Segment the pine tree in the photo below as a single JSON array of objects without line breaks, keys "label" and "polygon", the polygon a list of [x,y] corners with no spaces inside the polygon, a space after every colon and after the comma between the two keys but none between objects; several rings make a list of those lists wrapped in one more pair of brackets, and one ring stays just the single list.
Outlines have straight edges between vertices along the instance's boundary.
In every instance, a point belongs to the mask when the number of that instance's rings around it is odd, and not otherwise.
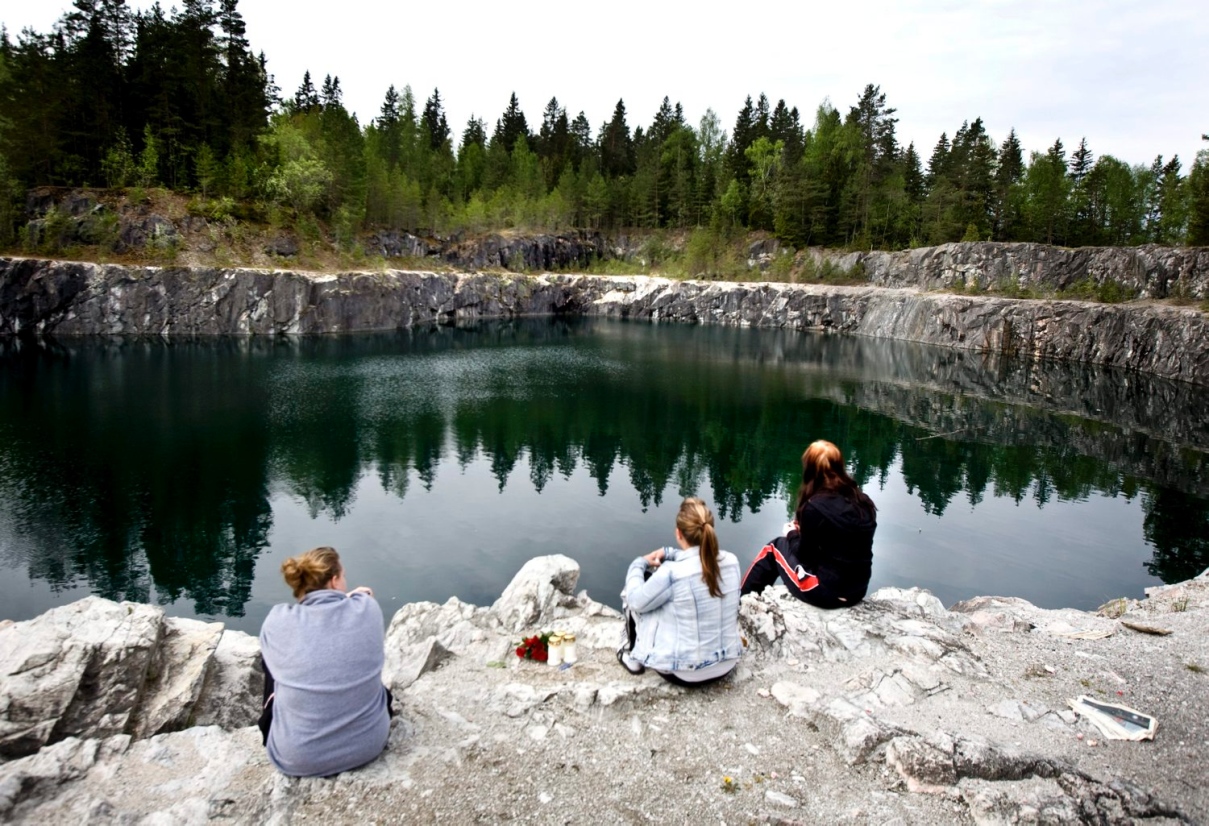
[{"label": "pine tree", "polygon": [[661,105],[654,118],[651,126],[647,133],[647,138],[660,146],[677,129],[682,125],[682,120],[678,121],[675,112],[670,104],[669,97],[665,96],[662,100]]},{"label": "pine tree", "polygon": [[451,135],[439,96],[439,90],[435,88],[431,97],[426,101],[421,120],[422,129],[426,135],[429,148],[433,150],[439,150]]},{"label": "pine tree", "polygon": [[626,112],[623,100],[618,100],[611,121],[602,127],[599,142],[601,172],[608,178],[616,178],[633,174],[635,170],[634,142],[626,121]]},{"label": "pine tree", "polygon": [[758,136],[759,130],[752,98],[748,95],[742,108],[736,118],[735,126],[731,133],[731,139],[727,157],[727,166],[731,176],[743,184],[750,182],[750,178],[745,151]]},{"label": "pine tree", "polygon": [[570,126],[565,109],[559,103],[556,97],[552,97],[544,110],[542,124],[535,142],[537,153],[541,161],[548,188],[553,189],[562,176],[563,169],[571,162],[572,152]]},{"label": "pine tree", "polygon": [[[1192,246],[1209,246],[1209,149],[1203,149],[1198,154],[1186,182],[1189,198],[1189,217],[1187,243]],[[1203,135],[1202,139],[1209,142],[1209,135]]]},{"label": "pine tree", "polygon": [[926,179],[927,186],[929,190],[935,187],[940,178],[946,173],[951,145],[946,133],[942,133],[930,157]]},{"label": "pine tree", "polygon": [[784,100],[780,99],[777,103],[769,123],[769,138],[775,142],[779,141],[784,145],[785,164],[796,164],[800,158],[804,139],[799,113],[796,107],[791,109],[787,107]]},{"label": "pine tree", "polygon": [[921,232],[922,207],[926,188],[926,183],[920,159],[912,141],[903,153],[901,166],[903,171],[903,187],[907,200],[907,211],[902,234],[908,243],[919,240]]},{"label": "pine tree", "polygon": [[1160,213],[1156,235],[1156,243],[1175,244],[1184,239],[1188,214],[1184,198],[1184,181],[1180,174],[1182,164],[1177,154],[1163,166],[1158,182]]},{"label": "pine tree", "polygon": [[571,123],[569,130],[571,143],[570,158],[572,163],[577,171],[581,170],[583,163],[591,157],[592,151],[592,132],[590,124],[584,112],[580,111],[576,117]]},{"label": "pine tree", "polygon": [[462,134],[460,146],[464,148],[470,145],[477,145],[481,147],[485,147],[487,139],[485,129],[485,123],[481,118],[477,118],[472,114]]},{"label": "pine tree", "polygon": [[342,106],[342,91],[340,85],[340,81],[338,76],[326,75],[324,79],[320,93],[320,106],[325,109],[329,107]]},{"label": "pine tree", "polygon": [[1093,155],[1087,145],[1086,138],[1082,138],[1076,151],[1072,154],[1068,174],[1072,182],[1071,195],[1071,225],[1069,243],[1074,246],[1096,243],[1096,230],[1092,218],[1092,199],[1088,184],[1088,177],[1093,167]]},{"label": "pine tree", "polygon": [[301,84],[295,94],[293,100],[294,111],[305,112],[316,110],[320,107],[320,99],[311,79],[311,75],[308,69],[305,73]]},{"label": "pine tree", "polygon": [[495,132],[493,136],[493,142],[500,142],[507,151],[511,153],[518,139],[522,137],[528,142],[531,137],[524,114],[520,109],[516,94],[512,92],[508,106],[501,118],[497,120]]},{"label": "pine tree", "polygon": [[996,166],[993,217],[993,238],[1002,241],[1019,240],[1022,206],[1022,196],[1020,183],[1024,175],[1024,165],[1022,148],[1014,127],[999,148]]},{"label": "pine tree", "polygon": [[1075,184],[1082,182],[1093,166],[1093,157],[1085,137],[1081,139],[1078,149],[1072,155],[1068,174]]},{"label": "pine tree", "polygon": [[224,134],[216,136],[217,155],[242,150],[251,151],[256,137],[267,128],[269,111],[273,103],[274,94],[262,60],[252,54],[246,35],[246,25],[237,8],[237,0],[220,0],[218,19],[221,35],[219,43],[222,55],[223,68],[220,83],[220,110]]}]

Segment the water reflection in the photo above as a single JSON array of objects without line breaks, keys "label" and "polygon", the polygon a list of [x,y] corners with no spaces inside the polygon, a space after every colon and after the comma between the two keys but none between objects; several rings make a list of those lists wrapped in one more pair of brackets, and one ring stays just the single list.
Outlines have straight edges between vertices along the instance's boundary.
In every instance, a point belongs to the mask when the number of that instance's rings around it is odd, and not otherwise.
[{"label": "water reflection", "polygon": [[[0,349],[0,564],[25,572],[29,581],[0,587],[12,615],[28,615],[74,597],[77,584],[110,598],[190,604],[197,615],[241,617],[254,594],[259,556],[301,548],[272,548],[274,530],[305,546],[305,532],[283,524],[281,497],[304,506],[306,520],[332,525],[357,519],[357,498],[385,493],[398,504],[419,488],[453,537],[463,535],[492,496],[519,484],[529,491],[517,520],[577,539],[569,552],[581,560],[604,551],[610,514],[659,511],[667,498],[700,491],[732,526],[772,506],[771,523],[782,520],[802,445],[822,435],[842,445],[860,482],[876,490],[900,483],[919,509],[947,525],[955,502],[967,511],[993,498],[1051,508],[1057,503],[1140,500],[1149,574],[1169,582],[1195,575],[1209,565],[1206,459],[1209,425],[1204,392],[1186,385],[1076,367],[1031,365],[891,342],[785,332],[598,322],[538,320],[368,336],[268,340],[5,342]],[[516,568],[492,550],[490,533],[473,549],[454,541],[448,554],[485,554],[476,564],[476,595],[497,593]],[[399,599],[444,598],[463,586],[437,570],[444,559],[409,571],[421,584],[397,587]],[[1039,598],[992,567],[972,587]],[[884,507],[878,550],[893,548],[895,514]],[[1007,518],[997,529],[1005,548],[1023,542]],[[435,535],[410,538],[421,558],[444,539]],[[368,531],[397,531],[388,507]],[[491,482],[469,487],[448,477],[477,478],[481,462]],[[1073,508],[1062,518],[1074,528],[1092,511]],[[566,496],[581,479],[596,495]],[[905,584],[928,584],[930,573],[916,570]],[[397,560],[381,564],[382,577],[403,565]],[[1086,561],[1087,577],[1100,576],[1095,559]],[[733,547],[745,560],[756,548]],[[1124,585],[1109,579],[1097,593]]]}]

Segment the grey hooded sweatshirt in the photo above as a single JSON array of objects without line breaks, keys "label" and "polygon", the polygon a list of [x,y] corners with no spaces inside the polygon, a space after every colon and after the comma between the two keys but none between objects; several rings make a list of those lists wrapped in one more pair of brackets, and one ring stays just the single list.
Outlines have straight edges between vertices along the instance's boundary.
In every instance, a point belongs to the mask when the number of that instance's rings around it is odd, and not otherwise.
[{"label": "grey hooded sweatshirt", "polygon": [[384,662],[384,627],[382,611],[374,598],[362,592],[348,596],[338,590],[311,591],[299,603],[274,605],[264,623],[259,638],[263,658],[276,683],[273,719],[267,743],[269,760],[285,774],[293,776],[327,776],[358,767],[374,759],[384,749],[389,732],[389,713],[381,675]]}]

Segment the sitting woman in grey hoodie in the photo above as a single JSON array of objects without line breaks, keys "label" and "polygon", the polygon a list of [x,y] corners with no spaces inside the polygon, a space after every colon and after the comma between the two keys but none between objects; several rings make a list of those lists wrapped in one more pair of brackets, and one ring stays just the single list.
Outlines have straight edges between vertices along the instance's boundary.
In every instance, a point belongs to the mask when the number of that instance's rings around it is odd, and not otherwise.
[{"label": "sitting woman in grey hoodie", "polygon": [[298,603],[274,605],[264,623],[259,638],[265,670],[265,705],[260,724],[271,763],[290,776],[329,776],[366,764],[383,752],[389,733],[391,696],[381,680],[384,661],[384,622],[381,610],[368,586],[347,591],[345,573],[336,550],[322,546],[285,561],[281,570]]},{"label": "sitting woman in grey hoodie", "polygon": [[628,568],[623,599],[627,615],[627,640],[618,652],[618,660],[631,674],[640,674],[649,666],[668,681],[685,686],[700,686],[720,679],[732,671],[744,651],[738,628],[740,569],[735,555],[719,549],[713,515],[702,500],[692,497],[684,499],[676,519],[676,537],[679,548],[666,547],[636,558]]}]

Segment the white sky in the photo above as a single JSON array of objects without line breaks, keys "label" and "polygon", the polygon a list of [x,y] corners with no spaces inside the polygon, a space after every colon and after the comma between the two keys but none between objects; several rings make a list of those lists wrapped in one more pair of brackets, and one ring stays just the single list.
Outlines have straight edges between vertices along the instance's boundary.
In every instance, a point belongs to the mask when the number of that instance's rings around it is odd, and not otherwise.
[{"label": "white sky", "polygon": [[[962,122],[981,116],[996,144],[1015,126],[1027,151],[1045,149],[1059,136],[1070,152],[1085,135],[1093,152],[1140,164],[1179,153],[1186,172],[1209,129],[1209,11],[1202,0],[858,0],[830,3],[697,4],[626,0],[605,3],[531,2],[385,3],[368,0],[244,0],[240,5],[254,50],[264,51],[284,96],[293,94],[307,68],[317,83],[328,73],[340,76],[346,104],[365,123],[377,114],[387,86],[410,84],[420,105],[438,86],[455,139],[472,113],[485,119],[489,133],[514,90],[534,131],[549,98],[555,95],[571,117],[583,109],[595,131],[611,114],[618,98],[624,99],[630,127],[649,125],[664,95],[681,102],[692,124],[711,106],[729,132],[747,94],[797,106],[807,126],[825,97],[845,114],[867,83],[878,84],[898,113],[900,142],[914,141],[925,162],[942,131],[952,135]],[[26,25],[48,32],[69,0],[0,0],[0,19],[13,35]],[[137,9],[151,5],[145,0],[128,0]]]}]

